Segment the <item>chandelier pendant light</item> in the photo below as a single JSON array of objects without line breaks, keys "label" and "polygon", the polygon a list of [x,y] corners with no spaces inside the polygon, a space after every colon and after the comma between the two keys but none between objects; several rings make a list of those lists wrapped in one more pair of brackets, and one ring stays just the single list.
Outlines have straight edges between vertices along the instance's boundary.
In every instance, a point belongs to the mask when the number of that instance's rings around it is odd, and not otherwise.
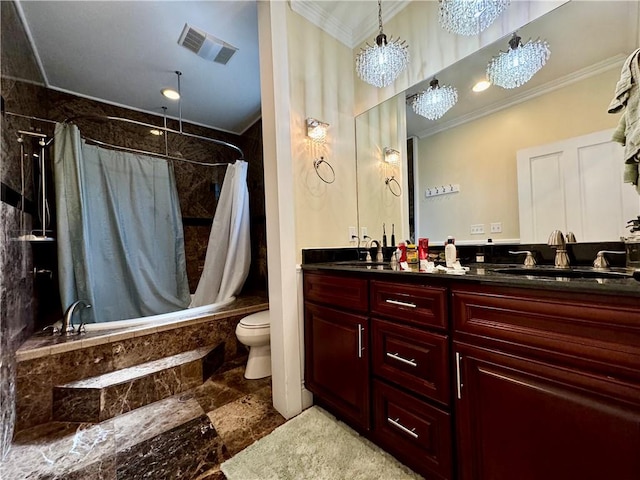
[{"label": "chandelier pendant light", "polygon": [[408,66],[409,56],[408,46],[405,41],[401,41],[392,37],[388,39],[383,32],[381,5],[381,0],[378,0],[378,9],[379,33],[375,39],[375,45],[366,44],[356,56],[356,71],[359,77],[367,83],[380,88],[386,87],[393,83],[400,74]]},{"label": "chandelier pendant light", "polygon": [[521,39],[515,32],[509,43],[510,49],[506,52],[501,52],[496,56],[492,58],[487,67],[487,77],[490,82],[503,88],[508,89],[516,88],[521,86],[527,82],[545,65],[550,56],[550,49],[548,43],[540,40],[530,41],[525,44],[521,44]]},{"label": "chandelier pendant light", "polygon": [[476,35],[484,30],[493,23],[496,19],[510,4],[510,0],[440,0],[439,19],[440,25],[449,32],[467,36]]},{"label": "chandelier pendant light", "polygon": [[451,86],[440,86],[438,81],[435,77],[430,83],[430,87],[426,90],[419,93],[414,96],[411,102],[411,106],[415,113],[431,120],[436,120],[440,118],[451,108],[456,104],[458,98],[457,89]]}]

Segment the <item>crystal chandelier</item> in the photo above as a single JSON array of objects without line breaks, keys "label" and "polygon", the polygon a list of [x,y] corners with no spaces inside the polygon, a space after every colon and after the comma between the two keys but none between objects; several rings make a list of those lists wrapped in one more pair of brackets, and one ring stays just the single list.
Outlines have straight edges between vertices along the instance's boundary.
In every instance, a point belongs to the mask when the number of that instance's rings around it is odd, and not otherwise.
[{"label": "crystal chandelier", "polygon": [[415,113],[431,120],[436,120],[440,118],[452,107],[456,104],[458,97],[456,88],[449,86],[440,86],[438,80],[434,78],[430,83],[430,87],[426,90],[419,93],[414,96],[411,102],[411,106]]},{"label": "crystal chandelier", "polygon": [[356,56],[356,70],[358,75],[363,81],[379,88],[383,88],[393,83],[400,74],[407,66],[409,59],[408,45],[404,41],[394,40],[392,36],[388,41],[386,36],[383,32],[381,6],[381,0],[378,0],[379,33],[375,39],[375,45],[372,46],[367,43]]},{"label": "crystal chandelier", "polygon": [[510,3],[510,0],[440,0],[439,18],[440,24],[443,28],[449,32],[468,36],[477,34],[481,32],[494,22],[497,17],[503,12]]},{"label": "crystal chandelier", "polygon": [[522,39],[515,32],[509,43],[510,49],[506,52],[500,52],[497,56],[492,58],[487,67],[487,77],[491,83],[507,89],[515,88],[521,86],[531,79],[546,63],[550,56],[550,51],[548,43],[540,40],[530,41],[523,45],[520,40]]}]

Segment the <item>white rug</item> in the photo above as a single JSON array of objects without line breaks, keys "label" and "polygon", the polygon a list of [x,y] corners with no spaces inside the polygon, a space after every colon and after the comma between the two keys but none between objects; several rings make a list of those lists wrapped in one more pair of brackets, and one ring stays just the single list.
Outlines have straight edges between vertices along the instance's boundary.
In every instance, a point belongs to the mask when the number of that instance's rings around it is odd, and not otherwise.
[{"label": "white rug", "polygon": [[229,480],[374,480],[381,479],[390,480],[421,479],[422,477],[413,472],[369,441],[360,436],[353,430],[322,409],[314,406],[279,427],[270,434],[251,445],[221,465],[221,470]]}]

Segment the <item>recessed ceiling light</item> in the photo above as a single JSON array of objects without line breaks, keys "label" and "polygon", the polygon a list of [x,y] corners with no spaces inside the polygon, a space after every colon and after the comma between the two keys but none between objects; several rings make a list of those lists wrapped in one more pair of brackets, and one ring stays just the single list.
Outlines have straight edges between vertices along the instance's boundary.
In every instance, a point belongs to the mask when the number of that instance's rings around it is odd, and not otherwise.
[{"label": "recessed ceiling light", "polygon": [[180,98],[180,94],[175,90],[170,88],[166,88],[161,90],[161,93],[166,97],[172,100],[176,100]]},{"label": "recessed ceiling light", "polygon": [[161,130],[155,129],[151,129],[150,132],[152,135],[159,136],[163,135],[163,132]]},{"label": "recessed ceiling light", "polygon": [[481,92],[487,89],[491,86],[490,82],[486,80],[484,80],[477,82],[471,89],[475,92]]}]

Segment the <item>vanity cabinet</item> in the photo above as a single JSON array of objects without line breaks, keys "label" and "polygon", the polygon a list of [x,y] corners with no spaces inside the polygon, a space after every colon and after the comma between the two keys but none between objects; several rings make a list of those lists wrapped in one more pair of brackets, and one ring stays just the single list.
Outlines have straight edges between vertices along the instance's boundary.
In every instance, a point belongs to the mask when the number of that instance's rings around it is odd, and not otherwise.
[{"label": "vanity cabinet", "polygon": [[463,480],[538,480],[595,479],[637,480],[640,476],[640,301],[632,297],[613,297],[517,289],[462,285],[452,289],[452,311],[454,326],[454,345],[456,414],[459,478]]},{"label": "vanity cabinet", "polygon": [[340,418],[364,431],[370,430],[370,386],[369,375],[370,369],[369,354],[368,281],[364,279],[325,274],[320,274],[305,272],[304,279],[305,305],[305,386],[315,394],[321,405],[326,405]]}]

